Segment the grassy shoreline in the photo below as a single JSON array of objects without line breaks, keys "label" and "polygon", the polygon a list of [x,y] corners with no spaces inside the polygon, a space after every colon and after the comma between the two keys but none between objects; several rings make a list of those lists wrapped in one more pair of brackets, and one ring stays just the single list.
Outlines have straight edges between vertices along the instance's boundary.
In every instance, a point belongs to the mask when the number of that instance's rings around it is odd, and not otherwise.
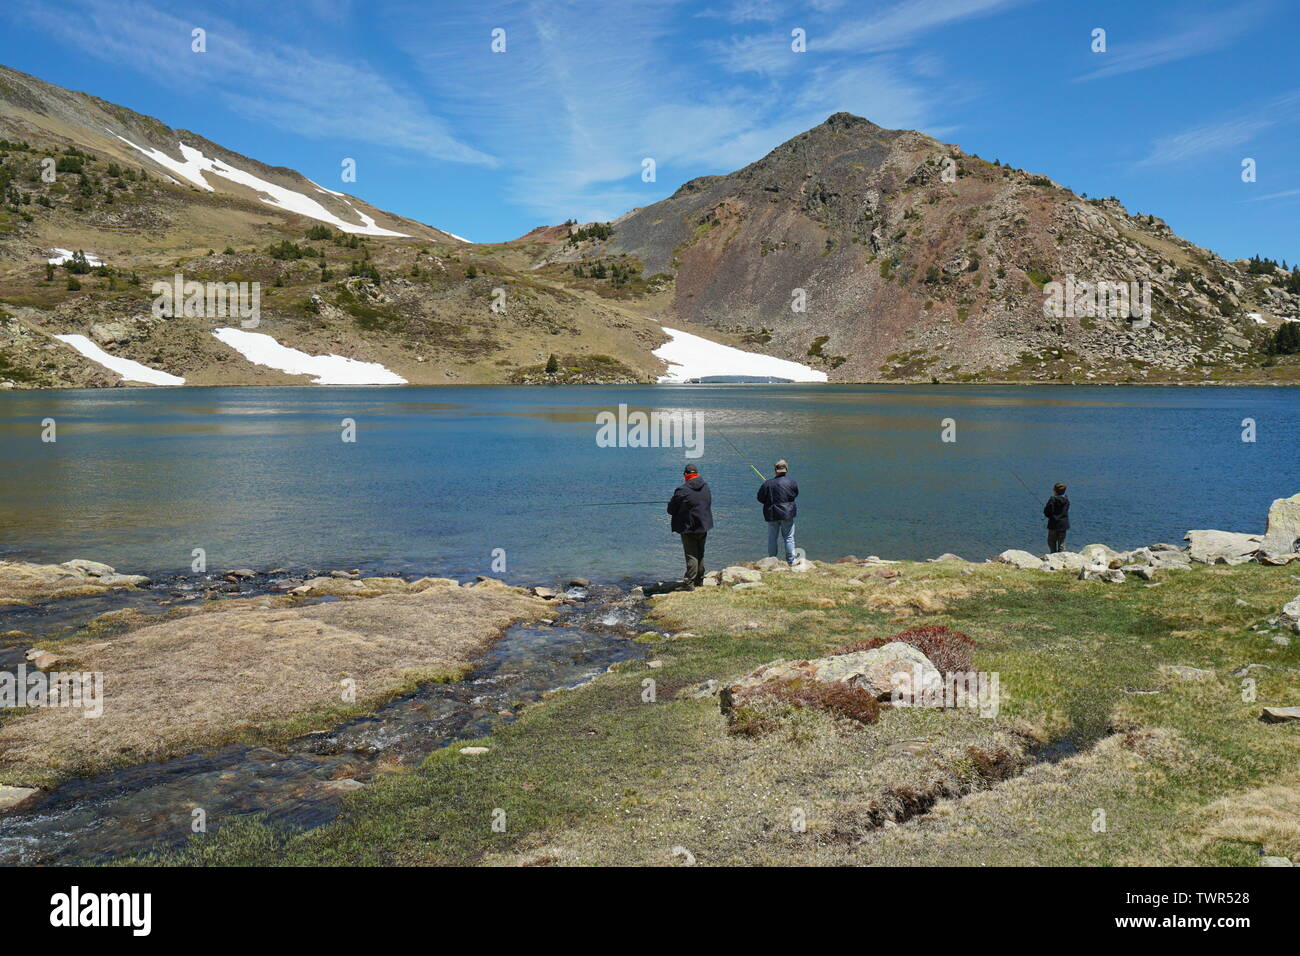
[{"label": "grassy shoreline", "polygon": [[[1261,853],[1300,857],[1300,800],[1286,783],[1300,773],[1300,723],[1264,724],[1258,718],[1261,706],[1300,701],[1300,646],[1263,624],[1300,590],[1300,577],[1287,568],[1202,566],[1161,574],[1159,586],[1101,583],[990,564],[902,562],[896,578],[877,577],[857,565],[820,565],[807,574],[767,574],[760,589],[709,588],[655,597],[648,621],[666,636],[649,642],[650,660],[628,662],[580,689],[556,694],[481,741],[461,741],[409,772],[391,775],[347,799],[339,821],[311,832],[286,834],[250,821],[232,824],[180,851],[140,861],[185,864],[726,864],[1119,865],[1162,864],[1251,865]],[[1001,674],[1003,706],[994,720],[958,711],[891,710],[872,726],[850,725],[812,711],[796,713],[778,731],[752,740],[728,734],[715,697],[693,696],[704,680],[729,681],[774,658],[816,657],[851,640],[888,636],[908,626],[940,623],[962,630],[977,641],[976,668]],[[1256,700],[1244,700],[1244,677],[1255,680]],[[460,754],[468,743],[487,747],[486,755]],[[1065,756],[1048,761],[1054,743]]]}]

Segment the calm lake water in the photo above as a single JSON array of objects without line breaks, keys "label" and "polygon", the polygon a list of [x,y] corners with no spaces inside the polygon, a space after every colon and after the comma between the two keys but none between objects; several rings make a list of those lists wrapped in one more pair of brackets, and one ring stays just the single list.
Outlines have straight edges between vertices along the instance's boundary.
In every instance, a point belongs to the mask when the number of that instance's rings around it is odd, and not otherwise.
[{"label": "calm lake water", "polygon": [[[949,551],[979,559],[1013,546],[1041,553],[1045,546],[1041,506],[1055,480],[1070,483],[1073,547],[1100,540],[1118,548],[1180,539],[1189,527],[1260,531],[1271,500],[1300,490],[1300,390],[1274,388],[1019,387],[707,385],[561,388],[425,387],[369,388],[202,388],[86,390],[0,393],[0,557],[55,561],[86,556],[132,572],[186,571],[194,548],[205,548],[209,569],[352,568],[465,576],[492,571],[494,549],[504,549],[507,579],[532,583],[579,575],[603,582],[679,575],[681,550],[660,504],[606,505],[623,501],[665,501],[680,478],[683,449],[598,447],[596,414],[626,404],[634,410],[699,413],[704,427],[700,470],[713,488],[716,524],[705,561],[710,567],[765,555],[767,532],[754,496],[759,480],[723,436],[767,475],[782,456],[801,485],[796,541],[814,559],[849,554],[921,559]],[[57,442],[41,442],[42,419],[57,422]],[[941,442],[941,421],[955,420],[956,442]],[[341,441],[343,418],[356,421],[356,442]],[[1257,442],[1242,442],[1243,418],[1256,422]]]}]

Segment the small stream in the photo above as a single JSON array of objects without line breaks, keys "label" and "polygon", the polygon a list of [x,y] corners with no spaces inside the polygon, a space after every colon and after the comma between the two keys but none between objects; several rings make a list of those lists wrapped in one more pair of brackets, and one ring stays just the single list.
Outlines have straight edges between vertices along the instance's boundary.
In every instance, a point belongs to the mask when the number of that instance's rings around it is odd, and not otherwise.
[{"label": "small stream", "polygon": [[[66,782],[16,812],[0,816],[0,865],[103,863],[118,857],[182,846],[190,836],[194,810],[205,811],[208,833],[241,817],[259,813],[270,824],[302,829],[323,825],[337,816],[343,796],[394,765],[415,766],[432,752],[458,740],[482,736],[548,691],[579,686],[604,672],[611,664],[645,653],[633,640],[644,606],[618,587],[569,590],[576,604],[558,607],[554,625],[515,625],[488,651],[465,681],[426,685],[376,711],[328,731],[308,734],[280,747],[234,745]],[[74,621],[123,606],[146,607],[148,592],[123,592],[117,596],[88,600],[83,608],[63,603],[6,614],[3,629],[18,628],[50,637],[75,631]],[[17,666],[26,645],[0,644],[0,668]]]}]

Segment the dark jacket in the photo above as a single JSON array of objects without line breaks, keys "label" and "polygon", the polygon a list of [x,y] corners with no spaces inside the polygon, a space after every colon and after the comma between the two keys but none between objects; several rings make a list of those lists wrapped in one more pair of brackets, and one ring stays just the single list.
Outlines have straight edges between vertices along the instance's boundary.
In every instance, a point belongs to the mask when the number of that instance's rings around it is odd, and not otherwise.
[{"label": "dark jacket", "polygon": [[1070,526],[1068,514],[1070,505],[1068,497],[1064,495],[1054,495],[1049,498],[1044,507],[1043,514],[1048,519],[1047,530],[1061,531],[1068,530]]},{"label": "dark jacket", "polygon": [[701,533],[709,531],[713,526],[713,519],[711,511],[711,492],[706,482],[697,476],[676,489],[667,506],[667,512],[672,516],[671,529],[673,533]]},{"label": "dark jacket", "polygon": [[787,474],[774,477],[765,481],[760,487],[757,493],[757,500],[763,504],[763,514],[766,521],[782,521],[795,519],[797,511],[795,500],[799,492],[797,484],[794,479]]}]

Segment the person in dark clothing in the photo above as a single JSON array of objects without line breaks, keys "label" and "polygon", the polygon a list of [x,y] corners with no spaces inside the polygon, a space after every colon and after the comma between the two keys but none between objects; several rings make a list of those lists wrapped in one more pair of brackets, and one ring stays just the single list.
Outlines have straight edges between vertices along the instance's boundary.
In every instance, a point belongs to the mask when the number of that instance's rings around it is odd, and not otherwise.
[{"label": "person in dark clothing", "polygon": [[787,461],[781,460],[774,465],[775,476],[765,481],[758,490],[756,498],[763,506],[763,516],[768,525],[768,556],[777,556],[778,538],[784,542],[786,560],[793,565],[796,559],[794,536],[794,523],[797,511],[795,500],[799,492],[797,484],[789,475]]},{"label": "person in dark clothing", "polygon": [[682,584],[689,590],[702,584],[705,572],[703,560],[707,533],[713,526],[710,489],[692,465],[687,465],[684,470],[684,483],[676,489],[667,505],[667,511],[671,516],[671,531],[681,536],[686,562],[686,574]]},{"label": "person in dark clothing", "polygon": [[1067,532],[1070,526],[1068,514],[1070,503],[1065,494],[1067,486],[1061,482],[1054,485],[1054,492],[1044,506],[1043,513],[1047,519],[1048,539],[1048,552],[1053,553],[1063,551]]}]

